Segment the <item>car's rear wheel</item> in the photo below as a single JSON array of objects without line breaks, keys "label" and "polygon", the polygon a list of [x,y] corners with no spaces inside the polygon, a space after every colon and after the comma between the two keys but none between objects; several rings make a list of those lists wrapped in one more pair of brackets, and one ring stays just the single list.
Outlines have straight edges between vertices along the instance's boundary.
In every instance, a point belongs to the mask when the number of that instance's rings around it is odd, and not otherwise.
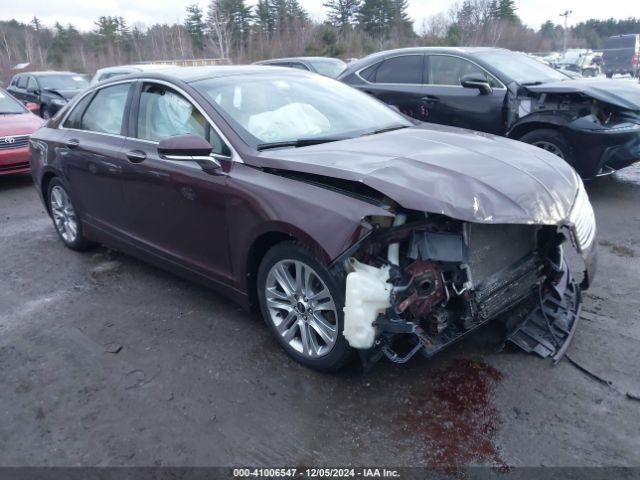
[{"label": "car's rear wheel", "polygon": [[307,249],[293,242],[284,242],[273,247],[264,257],[259,268],[257,281],[258,297],[262,314],[276,339],[283,349],[297,361],[309,367],[323,371],[334,371],[342,367],[349,361],[352,351],[343,335],[343,294],[344,286],[340,287],[338,279],[332,276],[324,265]]},{"label": "car's rear wheel", "polygon": [[520,139],[520,141],[533,145],[552,153],[561,158],[571,165],[574,166],[574,158],[573,151],[567,140],[565,138],[560,132],[552,129],[539,129],[530,132],[524,135]]},{"label": "car's rear wheel", "polygon": [[48,189],[48,203],[55,228],[60,238],[67,247],[71,249],[79,251],[89,249],[92,245],[84,236],[81,223],[78,217],[77,212],[66,187],[60,179],[54,177],[49,184]]}]

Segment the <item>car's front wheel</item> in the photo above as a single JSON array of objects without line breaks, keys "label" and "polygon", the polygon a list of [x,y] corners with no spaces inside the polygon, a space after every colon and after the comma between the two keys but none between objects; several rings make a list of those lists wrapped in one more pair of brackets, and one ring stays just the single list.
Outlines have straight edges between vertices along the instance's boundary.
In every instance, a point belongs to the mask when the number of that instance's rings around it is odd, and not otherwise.
[{"label": "car's front wheel", "polygon": [[273,247],[264,257],[259,268],[257,282],[258,296],[261,312],[277,341],[286,352],[297,361],[309,367],[323,371],[334,371],[342,367],[349,361],[352,351],[343,335],[343,325],[344,287],[327,269],[309,250],[294,242],[284,242]]},{"label": "car's front wheel", "polygon": [[84,237],[82,226],[78,217],[76,209],[69,195],[67,188],[60,179],[54,177],[49,184],[48,189],[48,203],[55,228],[60,238],[67,247],[71,249],[80,251],[85,250],[92,246],[91,242]]},{"label": "car's front wheel", "polygon": [[571,165],[574,166],[574,158],[573,151],[569,143],[561,133],[552,129],[540,129],[529,132],[520,138],[520,141],[536,146],[556,155],[564,160]]}]

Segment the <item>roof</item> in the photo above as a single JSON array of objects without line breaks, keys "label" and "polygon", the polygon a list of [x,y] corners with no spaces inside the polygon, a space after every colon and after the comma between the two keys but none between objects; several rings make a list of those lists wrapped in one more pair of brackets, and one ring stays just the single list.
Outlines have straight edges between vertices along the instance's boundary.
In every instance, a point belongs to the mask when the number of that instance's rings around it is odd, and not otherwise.
[{"label": "roof", "polygon": [[32,71],[28,72],[20,73],[20,75],[33,75],[38,76],[59,75],[81,75],[79,76],[85,75],[79,73],[68,71]]},{"label": "roof", "polygon": [[[276,67],[253,65],[241,65],[237,66],[208,66],[186,67],[175,67],[149,72],[148,76],[159,78],[168,77],[181,80],[187,83],[205,79],[216,78],[238,75],[245,75],[264,74],[270,72],[278,72],[279,75],[295,75],[306,74],[306,72],[283,67]],[[130,75],[133,77],[145,75],[141,73]]]},{"label": "roof", "polygon": [[254,64],[267,63],[273,62],[292,61],[302,61],[325,60],[329,60],[338,61],[342,62],[342,60],[335,58],[331,57],[313,56],[303,56],[299,57],[289,57],[268,59],[257,62],[254,62]]},{"label": "roof", "polygon": [[125,65],[118,65],[101,68],[97,70],[101,72],[108,71],[129,70],[148,71],[166,69],[171,68],[175,68],[175,65],[163,64],[127,64]]}]

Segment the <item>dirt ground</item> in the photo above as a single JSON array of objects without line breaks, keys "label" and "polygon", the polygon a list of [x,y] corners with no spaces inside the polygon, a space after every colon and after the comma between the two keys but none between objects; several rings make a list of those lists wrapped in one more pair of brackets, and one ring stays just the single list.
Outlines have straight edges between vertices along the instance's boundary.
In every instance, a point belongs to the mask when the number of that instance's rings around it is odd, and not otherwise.
[{"label": "dirt ground", "polygon": [[0,465],[48,465],[297,466],[301,465],[460,466],[627,466],[640,465],[640,402],[626,395],[640,396],[640,168],[632,168],[586,185],[597,214],[600,247],[599,272],[585,300],[584,313],[568,356],[611,384],[599,383],[565,359],[557,365],[509,347],[500,353],[502,327],[490,325],[432,360],[416,358],[402,367],[384,361],[366,375],[355,366],[335,375],[317,374],[294,363],[279,350],[262,321],[212,292],[123,255],[101,249],[80,255],[62,247],[28,177],[0,178]]}]

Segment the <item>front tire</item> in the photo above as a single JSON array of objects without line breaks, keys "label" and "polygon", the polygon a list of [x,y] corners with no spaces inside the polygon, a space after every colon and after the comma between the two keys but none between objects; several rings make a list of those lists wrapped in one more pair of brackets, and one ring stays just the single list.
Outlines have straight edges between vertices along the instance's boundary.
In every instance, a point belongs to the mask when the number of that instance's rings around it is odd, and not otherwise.
[{"label": "front tire", "polygon": [[89,249],[93,244],[84,237],[82,226],[66,186],[60,179],[54,177],[48,185],[47,199],[50,213],[57,233],[65,246],[73,250],[80,251]]},{"label": "front tire", "polygon": [[264,257],[259,268],[257,280],[257,292],[262,315],[280,346],[296,361],[308,367],[321,371],[335,371],[347,364],[351,357],[352,350],[343,335],[344,285],[339,285],[339,281],[329,273],[327,269],[309,250],[294,242],[283,242],[271,248]]},{"label": "front tire", "polygon": [[539,130],[534,130],[522,136],[519,140],[526,143],[536,146],[556,155],[564,160],[572,166],[574,166],[574,157],[573,150],[563,134],[556,130],[550,129],[537,129]]}]

